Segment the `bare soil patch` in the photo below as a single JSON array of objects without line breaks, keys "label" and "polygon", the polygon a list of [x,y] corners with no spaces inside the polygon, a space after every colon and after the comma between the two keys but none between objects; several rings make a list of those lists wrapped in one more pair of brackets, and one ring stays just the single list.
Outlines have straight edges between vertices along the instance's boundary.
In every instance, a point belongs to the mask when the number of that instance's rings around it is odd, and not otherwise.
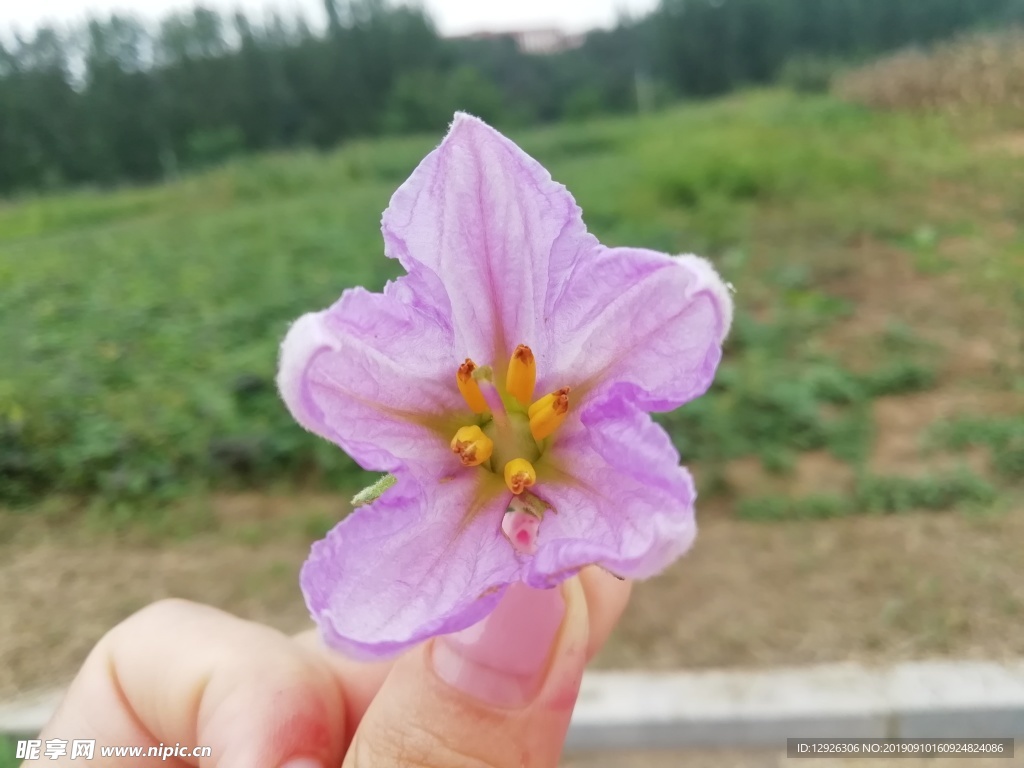
[{"label": "bare soil patch", "polygon": [[953,455],[925,452],[929,430],[937,423],[957,417],[992,418],[1015,415],[1024,412],[1024,394],[978,390],[954,390],[947,389],[879,398],[873,402],[873,411],[875,439],[868,464],[869,469],[880,474],[893,474],[915,476],[931,471],[946,470],[965,464],[973,471],[982,476],[990,474],[990,459],[985,450],[979,449]]},{"label": "bare soil patch", "polygon": [[955,514],[847,518],[820,522],[747,523],[729,519],[705,508],[698,543],[690,555],[657,579],[637,586],[633,602],[613,644],[602,654],[603,665],[666,668],[793,664],[851,659],[869,662],[941,656],[1000,658],[1024,654],[1024,584],[1019,577],[1020,552],[1024,550],[1024,506],[1017,504],[1017,513],[974,519]]},{"label": "bare soil patch", "polygon": [[[935,656],[1000,658],[1024,653],[1024,582],[1019,577],[1020,553],[1024,548],[1024,504],[1015,513],[976,519],[954,514],[842,519],[812,523],[756,523],[736,521],[709,503],[700,507],[701,534],[693,552],[659,578],[639,585],[624,622],[597,662],[603,667],[689,668],[807,663],[851,659],[882,661]],[[244,496],[218,499],[213,506],[223,518],[218,531],[155,544],[84,532],[70,525],[55,529],[27,525],[0,549],[0,697],[66,682],[105,630],[148,603],[169,595],[198,600],[293,633],[310,626],[296,578],[312,537],[302,531],[309,514],[335,514],[345,506],[340,499]],[[252,536],[253,524],[267,535]]]},{"label": "bare soil patch", "polygon": [[[921,341],[934,347],[942,356],[941,378],[945,381],[990,379],[1001,365],[1019,366],[1019,331],[1007,318],[1003,299],[998,300],[989,292],[976,291],[965,282],[964,274],[970,270],[943,268],[932,274],[923,274],[912,253],[870,237],[862,237],[853,246],[854,253],[846,257],[858,265],[856,269],[844,270],[822,284],[826,290],[851,302],[854,308],[852,316],[824,333],[825,345],[857,370],[869,370],[878,363],[878,344],[895,325],[912,328]],[[969,262],[969,249],[950,246],[964,240],[952,238],[938,243],[938,253],[951,264]]]},{"label": "bare soil patch", "polygon": [[1018,131],[1016,132],[1010,132],[989,138],[979,144],[978,147],[982,152],[994,152],[1009,155],[1012,157],[1024,157],[1024,132]]},{"label": "bare soil patch", "polygon": [[736,498],[748,498],[778,494],[797,497],[826,493],[842,493],[852,490],[855,478],[855,470],[851,465],[836,458],[826,451],[815,451],[801,454],[796,457],[791,471],[781,473],[768,471],[759,457],[745,457],[728,462],[724,470],[724,478]]}]

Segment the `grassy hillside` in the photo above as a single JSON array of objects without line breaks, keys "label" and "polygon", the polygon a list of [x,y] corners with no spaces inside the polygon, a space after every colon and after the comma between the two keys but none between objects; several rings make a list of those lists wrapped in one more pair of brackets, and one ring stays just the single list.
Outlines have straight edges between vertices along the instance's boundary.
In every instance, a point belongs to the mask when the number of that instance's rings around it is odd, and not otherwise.
[{"label": "grassy hillside", "polygon": [[[664,418],[686,461],[696,464],[705,497],[718,494],[741,515],[769,518],[1006,505],[1024,476],[1024,239],[1018,227],[1023,170],[1003,136],[977,136],[941,118],[876,113],[832,99],[767,92],[631,119],[607,120],[511,134],[575,193],[591,230],[607,243],[706,253],[737,288],[738,317],[719,379],[711,395]],[[397,271],[383,255],[378,221],[391,193],[441,136],[352,144],[330,155],[297,154],[251,158],[209,174],[154,188],[0,202],[0,502],[16,507],[56,494],[97,502],[103,520],[121,522],[160,514],[152,502],[212,487],[353,487],[364,479],[339,451],[295,427],[273,391],[276,348],[290,318],[330,302],[348,285],[379,287]]]},{"label": "grassy hillside", "polygon": [[[1024,588],[1018,574],[1024,531],[1024,215],[1024,134],[995,120],[874,112],[833,99],[768,92],[675,109],[642,119],[591,122],[512,134],[575,193],[591,229],[606,242],[706,253],[737,288],[738,315],[719,377],[710,395],[663,418],[701,485],[699,545],[659,579],[637,586],[626,620],[599,662],[607,666],[658,667],[787,664],[854,658],[874,661],[935,656],[999,657],[1024,653]],[[0,586],[0,609],[13,630],[0,637],[0,695],[65,682],[106,629],[155,598],[172,595],[198,600],[292,632],[308,625],[296,575],[310,544],[346,510],[335,490],[349,491],[364,479],[339,451],[294,426],[272,389],[276,349],[289,319],[332,301],[349,284],[379,286],[396,272],[384,256],[377,223],[391,193],[440,136],[349,145],[334,154],[260,157],[161,187],[0,202]]]}]

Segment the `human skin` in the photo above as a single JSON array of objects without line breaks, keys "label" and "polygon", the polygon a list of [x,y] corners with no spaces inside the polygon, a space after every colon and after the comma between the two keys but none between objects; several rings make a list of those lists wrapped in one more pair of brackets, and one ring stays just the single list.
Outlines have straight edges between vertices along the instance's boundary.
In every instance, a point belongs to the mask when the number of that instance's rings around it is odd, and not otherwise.
[{"label": "human skin", "polygon": [[[96,765],[116,767],[309,768],[419,766],[529,768],[557,766],[584,669],[609,636],[628,600],[630,585],[593,567],[554,590],[531,590],[524,586],[510,593],[483,623],[455,635],[436,638],[389,662],[355,663],[326,648],[313,631],[292,637],[200,604],[167,599],[144,609],[110,631],[91,652],[41,739],[96,739]],[[192,761],[170,758],[99,758],[100,746],[211,746],[212,756]],[[74,766],[66,757],[48,764]]]}]

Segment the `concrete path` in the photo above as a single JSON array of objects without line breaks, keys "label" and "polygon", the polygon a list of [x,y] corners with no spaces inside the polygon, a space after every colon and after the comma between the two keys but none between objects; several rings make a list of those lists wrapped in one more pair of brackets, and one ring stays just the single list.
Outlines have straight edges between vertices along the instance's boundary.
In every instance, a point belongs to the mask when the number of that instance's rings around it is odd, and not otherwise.
[{"label": "concrete path", "polygon": [[[789,669],[692,672],[593,672],[586,675],[567,744],[567,753],[589,754],[588,762],[569,761],[566,765],[673,766],[708,765],[743,768],[782,765],[787,738],[800,737],[994,737],[1024,739],[1024,659],[1012,662],[944,661],[906,663],[887,667],[867,667],[851,663]],[[0,734],[36,734],[60,702],[60,692],[49,692],[0,705]],[[736,749],[734,764],[723,751],[711,761],[693,763],[703,749]],[[799,766],[859,764],[865,768],[885,763],[861,760],[836,762],[800,761]],[[616,753],[611,763],[601,763],[595,755]],[[914,768],[914,758],[896,761],[904,768]],[[956,759],[943,759],[942,766],[957,768]],[[1024,753],[1020,753],[1009,764],[1024,764]],[[692,751],[686,760],[676,750]],[[999,765],[1007,762],[985,760],[986,764]]]},{"label": "concrete path", "polygon": [[796,760],[786,757],[786,752],[721,750],[694,750],[663,752],[630,752],[576,753],[566,756],[561,768],[1018,768],[1023,765],[1024,741],[1017,745],[1014,758],[1007,760],[1000,759],[954,758],[851,759],[833,758]]},{"label": "concrete path", "polygon": [[784,750],[786,738],[805,737],[1001,737],[1024,738],[1024,659],[1006,663],[967,661],[917,662],[871,668],[851,663],[788,669],[658,673],[628,672],[594,673],[585,678],[568,745],[577,750],[628,748],[666,749],[716,747],[770,747]]}]

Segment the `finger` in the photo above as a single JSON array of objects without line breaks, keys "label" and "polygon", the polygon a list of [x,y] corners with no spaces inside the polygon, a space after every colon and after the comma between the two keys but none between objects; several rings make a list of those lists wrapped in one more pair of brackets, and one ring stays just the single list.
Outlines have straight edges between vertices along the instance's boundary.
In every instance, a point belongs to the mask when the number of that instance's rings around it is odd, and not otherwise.
[{"label": "finger", "polygon": [[593,566],[582,569],[579,576],[586,597],[589,623],[588,662],[603,648],[626,608],[631,593],[632,582],[620,579],[601,568]]},{"label": "finger", "polygon": [[556,590],[534,590],[519,584],[510,587],[496,610],[476,626],[417,648],[397,661],[357,729],[344,764],[347,768],[389,768],[393,766],[548,768],[557,765],[587,658],[589,634],[587,603],[580,580],[572,579]]},{"label": "finger", "polygon": [[222,768],[332,768],[341,763],[345,739],[343,701],[338,685],[323,660],[268,627],[246,622],[211,608],[170,599],[144,609],[110,631],[93,650],[51,722],[45,727],[42,739],[96,739],[96,746],[148,746],[155,745],[210,746],[211,757],[168,760],[161,757],[108,759],[103,766],[143,766],[194,765]]},{"label": "finger", "polygon": [[395,663],[393,659],[379,662],[359,662],[348,659],[339,653],[325,646],[317,630],[312,629],[295,636],[294,640],[307,651],[317,654],[332,671],[338,681],[343,696],[347,718],[346,733],[352,734],[372,701],[380,689]]},{"label": "finger", "polygon": [[[348,716],[346,732],[352,734],[393,667],[394,660],[370,663],[352,661],[326,647],[315,628],[295,636],[296,642],[313,652],[320,653],[339,679],[345,702],[345,709]],[[589,618],[589,636],[587,660],[591,660],[604,645],[624,611],[631,593],[631,582],[619,579],[599,567],[586,567],[579,576],[585,596]]]}]

